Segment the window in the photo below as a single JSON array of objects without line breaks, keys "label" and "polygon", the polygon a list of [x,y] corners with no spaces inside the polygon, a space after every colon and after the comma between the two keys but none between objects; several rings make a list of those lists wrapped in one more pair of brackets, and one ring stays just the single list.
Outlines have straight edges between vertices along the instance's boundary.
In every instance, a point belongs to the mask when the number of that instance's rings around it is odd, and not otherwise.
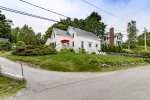
[{"label": "window", "polygon": [[98,45],[98,44],[95,45],[97,49]]},{"label": "window", "polygon": [[104,38],[104,42],[106,39],[107,38]]},{"label": "window", "polygon": [[54,39],[55,37],[55,32],[54,34]]},{"label": "window", "polygon": [[56,48],[56,41],[54,45]]},{"label": "window", "polygon": [[89,43],[89,47],[91,48],[92,47],[92,43],[90,41]]},{"label": "window", "polygon": [[67,43],[67,47],[69,47],[69,43]]},{"label": "window", "polygon": [[74,40],[72,43],[72,47],[74,47]]},{"label": "window", "polygon": [[84,41],[81,41],[81,48],[84,49]]}]

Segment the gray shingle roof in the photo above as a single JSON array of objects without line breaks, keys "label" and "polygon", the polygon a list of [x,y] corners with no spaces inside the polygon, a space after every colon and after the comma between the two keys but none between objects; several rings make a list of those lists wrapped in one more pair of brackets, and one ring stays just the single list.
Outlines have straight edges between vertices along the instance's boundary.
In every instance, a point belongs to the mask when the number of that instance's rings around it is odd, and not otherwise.
[{"label": "gray shingle roof", "polygon": [[69,33],[66,31],[55,28],[52,29],[57,32],[55,33],[57,34],[61,34],[71,36],[70,33]]},{"label": "gray shingle roof", "polygon": [[115,33],[115,35],[119,35],[123,36],[122,33]]},{"label": "gray shingle roof", "polygon": [[72,28],[78,35],[91,37],[97,39],[101,39],[99,38],[94,34],[90,32],[88,32],[84,30],[79,29],[71,26],[68,27]]}]

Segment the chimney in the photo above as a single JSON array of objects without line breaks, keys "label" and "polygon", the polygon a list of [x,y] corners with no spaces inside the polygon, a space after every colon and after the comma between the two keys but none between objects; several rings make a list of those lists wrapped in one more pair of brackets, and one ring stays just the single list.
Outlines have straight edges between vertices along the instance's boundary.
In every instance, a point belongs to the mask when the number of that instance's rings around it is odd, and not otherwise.
[{"label": "chimney", "polygon": [[110,41],[110,45],[113,46],[114,46],[114,28],[112,28],[114,27],[110,28],[109,37]]}]

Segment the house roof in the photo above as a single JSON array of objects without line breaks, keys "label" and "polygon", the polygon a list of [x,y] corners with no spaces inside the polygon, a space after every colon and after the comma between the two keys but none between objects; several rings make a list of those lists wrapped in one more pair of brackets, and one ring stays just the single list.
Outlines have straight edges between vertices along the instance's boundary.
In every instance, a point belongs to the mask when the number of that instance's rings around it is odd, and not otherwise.
[{"label": "house roof", "polygon": [[66,31],[60,29],[54,28],[53,29],[56,33],[57,34],[61,34],[71,36],[71,34]]},{"label": "house roof", "polygon": [[115,35],[119,35],[123,36],[122,33],[115,33]]},{"label": "house roof", "polygon": [[94,38],[99,39],[101,38],[99,38],[94,34],[90,32],[88,32],[84,30],[79,29],[71,26],[68,27],[72,29],[78,34],[78,35],[91,37]]},{"label": "house roof", "polygon": [[4,38],[0,38],[0,42],[3,41],[8,41],[9,39]]},{"label": "house roof", "polygon": [[[101,37],[109,37],[109,32],[107,32]],[[114,36],[118,36],[119,35],[123,36],[123,34],[121,33],[114,33]]]}]

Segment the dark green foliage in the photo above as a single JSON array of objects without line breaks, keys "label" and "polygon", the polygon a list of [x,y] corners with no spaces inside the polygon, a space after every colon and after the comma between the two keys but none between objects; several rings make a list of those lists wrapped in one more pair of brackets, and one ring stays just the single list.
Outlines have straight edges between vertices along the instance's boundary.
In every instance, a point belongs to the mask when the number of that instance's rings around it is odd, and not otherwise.
[{"label": "dark green foliage", "polygon": [[93,54],[97,54],[94,52],[90,53]]},{"label": "dark green foliage", "polygon": [[28,45],[24,47],[16,48],[12,53],[12,54],[20,56],[35,56],[38,55],[36,56],[41,55],[45,55],[56,54],[57,53],[55,49],[50,46],[42,46],[44,45],[38,46]]},{"label": "dark green foliage", "polygon": [[83,49],[79,48],[79,53],[85,54],[86,53],[85,49]]},{"label": "dark green foliage", "polygon": [[106,26],[103,22],[101,22],[102,19],[100,15],[96,12],[93,12],[89,15],[91,16],[88,16],[85,20],[85,30],[93,33],[98,36],[104,35],[104,30]]},{"label": "dark green foliage", "polygon": [[150,51],[146,51],[144,50],[139,52],[140,56],[145,57],[150,57]]},{"label": "dark green foliage", "polygon": [[57,50],[50,46],[46,46],[40,45],[42,46],[38,46],[36,49],[36,50],[38,53],[38,55],[47,55],[56,54],[57,52],[55,51]]},{"label": "dark green foliage", "polygon": [[51,43],[50,46],[54,48],[56,47],[56,44],[55,43]]},{"label": "dark green foliage", "polygon": [[[144,33],[142,33],[142,34],[138,36],[137,40],[138,40],[137,44],[140,46],[144,46]],[[147,46],[149,46],[150,48],[150,32],[149,31],[146,35],[147,39],[146,43],[147,41]]]},{"label": "dark green foliage", "polygon": [[45,43],[47,41],[45,40],[44,39],[43,35],[40,34],[42,33],[37,33],[37,34],[34,32],[32,28],[26,25],[25,25],[21,28],[17,27],[12,29],[11,31],[11,35],[10,42],[15,43],[19,42],[17,41],[22,41],[27,45],[40,45]]},{"label": "dark green foliage", "polygon": [[122,52],[122,53],[133,54],[135,53],[131,50],[127,49],[123,49]]},{"label": "dark green foliage", "polygon": [[18,27],[14,28],[12,28],[11,31],[10,35],[11,33],[10,42],[13,43],[17,43],[17,35],[19,35],[21,29]]},{"label": "dark green foliage", "polygon": [[121,53],[122,51],[122,47],[120,46],[115,46],[107,45],[103,45],[102,47],[102,51],[105,52],[112,52]]},{"label": "dark green foliage", "polygon": [[23,47],[27,45],[22,41],[18,41],[16,45],[17,48]]},{"label": "dark green foliage", "polygon": [[34,56],[39,54],[33,49],[27,49],[27,47],[19,47],[21,48],[16,48],[12,53],[12,54],[20,56]]},{"label": "dark green foliage", "polygon": [[70,49],[64,48],[66,49],[61,49],[60,53],[64,54],[67,53],[74,53],[76,52],[72,49]]},{"label": "dark green foliage", "polygon": [[6,18],[4,14],[1,14],[1,10],[0,12],[0,38],[5,38],[9,39],[10,37],[11,27],[12,21],[7,19]]},{"label": "dark green foliage", "polygon": [[9,51],[12,49],[11,43],[8,41],[1,41],[0,44],[0,50],[4,50]]}]

